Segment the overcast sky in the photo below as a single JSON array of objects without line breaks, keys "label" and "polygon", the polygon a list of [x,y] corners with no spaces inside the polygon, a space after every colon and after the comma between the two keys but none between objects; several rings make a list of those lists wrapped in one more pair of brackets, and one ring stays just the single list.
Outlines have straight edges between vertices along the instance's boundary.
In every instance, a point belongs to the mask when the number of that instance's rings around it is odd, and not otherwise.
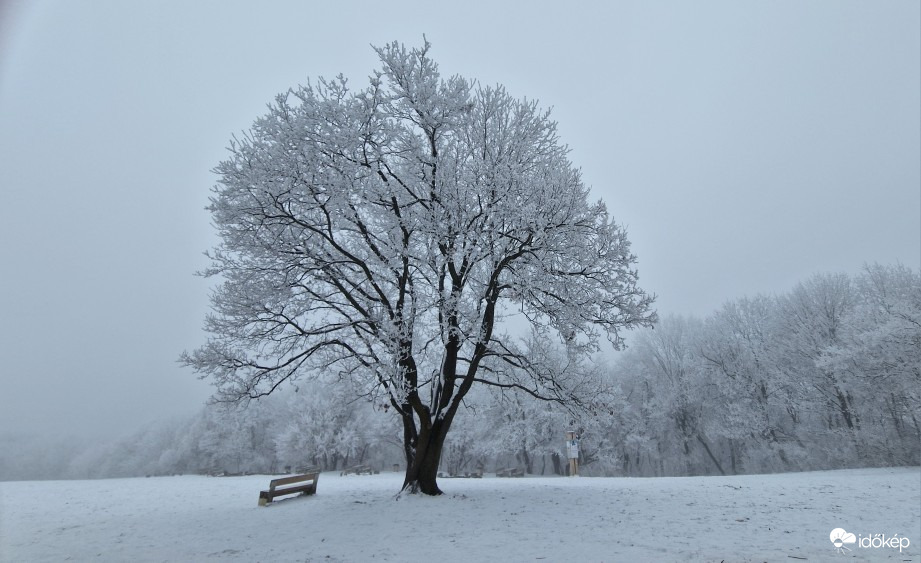
[{"label": "overcast sky", "polygon": [[175,362],[180,352],[200,345],[210,283],[192,274],[207,265],[202,253],[215,243],[205,205],[230,136],[249,127],[275,94],[315,76],[347,75],[359,88],[378,63],[370,46],[396,40],[419,46],[425,33],[443,75],[460,74],[552,106],[563,140],[597,198],[605,199],[614,218],[628,227],[644,288],[658,294],[659,313],[706,315],[727,300],[753,294],[781,292],[815,272],[857,272],[865,261],[921,266],[921,4],[916,0],[857,1],[683,2],[455,2],[440,10],[435,2],[142,2],[66,1],[0,3],[0,430],[116,436],[159,418],[194,412],[211,390]]}]

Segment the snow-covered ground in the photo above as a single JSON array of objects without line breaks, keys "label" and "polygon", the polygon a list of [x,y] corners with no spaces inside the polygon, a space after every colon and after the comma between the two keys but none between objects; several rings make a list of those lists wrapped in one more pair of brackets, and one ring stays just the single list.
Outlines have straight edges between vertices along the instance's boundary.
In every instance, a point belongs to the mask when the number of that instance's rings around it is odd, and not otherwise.
[{"label": "snow-covered ground", "polygon": [[[269,484],[266,476],[215,478],[194,476],[88,481],[0,482],[0,560],[7,562],[76,561],[349,561],[822,561],[857,560],[918,561],[921,545],[921,468],[896,468],[727,477],[663,478],[525,478],[441,479],[440,485],[447,494],[439,498],[395,497],[403,476],[395,473],[366,476],[321,475],[317,496],[287,499],[261,508],[257,506],[258,491]],[[835,553],[829,534],[835,528],[843,528],[857,539],[843,557]],[[861,541],[873,543],[872,534],[885,534],[876,543],[885,547],[860,547]]]}]

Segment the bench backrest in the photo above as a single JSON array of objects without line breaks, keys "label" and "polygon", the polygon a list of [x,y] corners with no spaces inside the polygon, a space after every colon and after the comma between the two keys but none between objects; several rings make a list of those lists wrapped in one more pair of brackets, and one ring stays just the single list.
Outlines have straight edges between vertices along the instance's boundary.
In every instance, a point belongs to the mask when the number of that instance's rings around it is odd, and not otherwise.
[{"label": "bench backrest", "polygon": [[298,475],[277,479],[271,480],[269,490],[273,493],[277,487],[280,487],[291,484],[309,481],[317,481],[318,473],[311,473],[309,474]]}]

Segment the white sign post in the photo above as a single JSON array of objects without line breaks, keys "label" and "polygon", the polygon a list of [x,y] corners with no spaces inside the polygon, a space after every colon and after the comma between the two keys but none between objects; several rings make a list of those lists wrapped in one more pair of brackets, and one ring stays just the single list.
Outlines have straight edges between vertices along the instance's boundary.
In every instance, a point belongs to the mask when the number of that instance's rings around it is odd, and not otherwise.
[{"label": "white sign post", "polygon": [[569,459],[570,476],[578,476],[579,440],[575,431],[566,431],[566,444],[567,456]]}]

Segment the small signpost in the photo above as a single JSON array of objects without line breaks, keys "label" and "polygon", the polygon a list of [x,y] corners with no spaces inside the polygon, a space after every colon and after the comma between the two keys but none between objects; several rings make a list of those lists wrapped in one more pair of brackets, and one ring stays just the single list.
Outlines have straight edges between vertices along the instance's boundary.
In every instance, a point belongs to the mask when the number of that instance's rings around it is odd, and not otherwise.
[{"label": "small signpost", "polygon": [[579,440],[576,431],[566,431],[566,444],[567,456],[569,459],[569,472],[570,476],[578,476]]}]

